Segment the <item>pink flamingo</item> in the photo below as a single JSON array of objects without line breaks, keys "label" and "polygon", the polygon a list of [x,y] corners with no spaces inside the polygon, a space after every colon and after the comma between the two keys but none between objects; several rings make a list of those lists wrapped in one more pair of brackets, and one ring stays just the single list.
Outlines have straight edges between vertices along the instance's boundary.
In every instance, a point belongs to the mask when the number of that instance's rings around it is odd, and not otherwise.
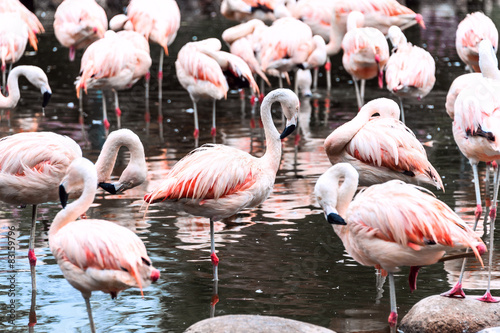
[{"label": "pink flamingo", "polygon": [[[67,170],[67,175],[63,180],[59,188],[63,209],[55,216],[49,231],[49,246],[66,280],[75,288],[81,292],[86,304],[91,330],[95,332],[90,303],[91,292],[99,290],[110,294],[114,300],[119,292],[132,287],[140,288],[143,297],[143,289],[160,278],[160,272],[153,267],[143,242],[134,232],[113,222],[97,219],[86,219],[75,221],[78,217],[86,212],[94,200],[98,178],[95,166],[88,159],[78,158],[73,161]],[[68,193],[81,188],[83,182],[83,190],[79,198],[66,206]]]},{"label": "pink flamingo", "polygon": [[0,13],[5,13],[14,12],[20,14],[21,18],[29,27],[28,31],[30,44],[36,52],[37,50],[37,45],[38,41],[35,35],[45,32],[43,26],[38,19],[35,14],[30,11],[18,0],[0,0]]},{"label": "pink flamingo", "polygon": [[[445,251],[458,248],[471,248],[479,261],[483,264],[480,255],[486,251],[486,247],[482,241],[459,217],[455,212],[425,189],[396,180],[371,186],[358,194],[353,200],[358,184],[358,174],[353,166],[347,163],[339,163],[327,170],[317,181],[314,192],[319,204],[323,209],[326,218],[342,241],[348,253],[359,263],[366,266],[373,266],[389,274],[391,312],[388,321],[391,327],[397,324],[397,312],[394,279],[394,272],[399,271],[399,266],[411,266],[409,281],[411,291],[415,290],[418,270],[421,266],[433,264],[443,257]],[[340,178],[344,179],[340,185]]]},{"label": "pink flamingo", "polygon": [[0,13],[0,54],[2,77],[2,88],[5,89],[6,79],[6,63],[11,65],[19,60],[23,55],[28,41],[29,29],[27,24],[22,20],[20,15],[16,12]]},{"label": "pink flamingo", "polygon": [[[229,217],[246,208],[254,207],[262,203],[271,193],[280,163],[281,153],[281,140],[291,133],[295,129],[299,107],[299,101],[296,95],[289,89],[277,89],[270,92],[264,99],[261,105],[261,117],[266,137],[267,152],[259,159],[247,153],[235,148],[223,145],[205,145],[193,151],[178,162],[172,169],[167,177],[159,187],[145,196],[144,200],[149,203],[165,201],[174,208],[185,211],[194,215],[210,218],[211,250],[211,258],[213,265],[214,281],[218,280],[217,268],[219,260],[215,252],[214,231],[214,221]],[[273,123],[271,112],[271,105],[275,102],[280,102],[286,119],[286,127],[281,136]]]},{"label": "pink flamingo", "polygon": [[498,45],[498,32],[492,20],[484,14],[480,12],[476,12],[467,15],[458,25],[456,33],[456,49],[460,58],[467,66],[471,72],[479,72],[480,70],[478,61],[479,57],[478,46],[480,41],[484,39],[489,39],[496,52]]},{"label": "pink flamingo", "polygon": [[327,77],[327,89],[331,90],[331,75],[330,71],[331,67],[330,57],[336,54],[340,51],[343,38],[347,31],[346,26],[348,14],[352,11],[357,11],[362,12],[365,16],[365,26],[379,29],[382,33],[387,34],[388,30],[391,25],[398,25],[402,30],[417,23],[424,27],[422,16],[416,13],[394,0],[301,0],[291,7],[292,15],[310,26],[314,34],[322,36],[327,43],[328,60],[325,66]]},{"label": "pink flamingo", "polygon": [[432,89],[436,81],[435,74],[435,62],[431,54],[422,48],[413,45],[407,41],[405,36],[399,27],[392,25],[389,29],[388,35],[394,48],[392,53],[386,65],[386,73],[385,77],[386,81],[387,89],[398,97],[400,102],[402,122],[405,122],[403,103],[403,98],[416,98],[419,100],[426,96]]},{"label": "pink flamingo", "polygon": [[[80,74],[75,83],[78,98],[80,97],[81,89],[94,88],[100,89],[107,88],[111,88],[115,97],[115,110],[119,129],[121,126],[121,111],[119,107],[117,90],[128,89],[134,84],[143,76],[147,74],[151,65],[151,58],[149,54],[149,47],[145,38],[133,31],[129,31],[116,33],[112,31],[107,31],[105,37],[91,44],[85,51],[81,59]],[[103,98],[103,120],[106,131],[108,131],[110,126],[107,116],[105,95]]]},{"label": "pink flamingo", "polygon": [[196,42],[190,42],[184,45],[179,52],[175,63],[177,76],[180,83],[188,92],[193,102],[195,130],[193,134],[196,140],[199,135],[199,131],[197,107],[197,102],[202,98],[209,98],[213,99],[212,125],[211,134],[215,138],[216,132],[216,110],[215,105],[217,100],[225,98],[230,85],[235,88],[240,88],[249,87],[258,94],[259,90],[251,71],[248,65],[239,57],[228,52],[220,51],[222,46],[220,41],[214,38],[210,38]]},{"label": "pink flamingo", "polygon": [[441,177],[428,160],[424,148],[410,129],[399,120],[400,111],[396,102],[386,98],[381,98],[370,101],[362,107],[354,118],[336,129],[325,139],[324,146],[327,155],[333,165],[342,162],[351,163],[360,175],[360,186],[367,186],[395,179],[410,183],[435,185],[439,189],[443,189]]},{"label": "pink flamingo", "polygon": [[[145,37],[145,38],[158,44],[163,48],[160,52],[158,75],[159,84],[158,99],[162,99],[163,61],[165,52],[168,56],[168,46],[172,44],[175,39],[180,26],[180,10],[175,0],[131,0],[127,8],[127,16],[122,14],[115,16],[110,24],[113,30],[124,28],[127,29],[132,29]],[[149,99],[149,81],[150,77],[149,72],[146,76],[146,99]]]},{"label": "pink flamingo", "polygon": [[[0,200],[13,205],[33,205],[28,257],[30,261],[32,281],[32,288],[36,292],[35,266],[37,260],[34,251],[37,206],[43,203],[57,201],[59,197],[58,187],[65,174],[69,165],[73,160],[82,156],[82,151],[78,144],[68,137],[50,132],[26,132],[5,137],[0,140]],[[110,133],[95,164],[98,171],[98,179],[94,186],[98,185],[109,192],[115,194],[139,185],[145,181],[147,172],[143,146],[138,136],[128,129],[123,129]],[[119,149],[124,145],[130,152],[130,161],[117,182],[108,183]]]},{"label": "pink flamingo", "polygon": [[42,107],[45,107],[48,103],[52,94],[52,92],[46,74],[39,67],[26,65],[16,67],[10,71],[7,81],[7,91],[9,92],[8,96],[5,96],[0,93],[0,109],[5,109],[14,108],[17,104],[20,98],[20,93],[18,81],[19,77],[22,76],[26,77],[31,84],[41,91],[43,98]]},{"label": "pink flamingo", "polygon": [[62,45],[69,48],[69,57],[70,61],[74,61],[76,49],[81,49],[85,48],[95,41],[104,37],[104,34],[108,26],[106,13],[102,7],[94,0],[64,0],[57,8],[54,17],[54,22],[53,24],[55,36]]},{"label": "pink flamingo", "polygon": [[[347,32],[342,41],[342,48],[344,52],[342,62],[345,69],[353,78],[357,98],[358,108],[362,107],[364,103],[365,80],[373,78],[378,76],[378,84],[381,89],[383,86],[383,69],[389,58],[389,51],[388,44],[384,35],[378,29],[364,26],[364,16],[361,12],[353,11],[349,13],[347,21]],[[358,87],[357,80],[361,80],[361,88]]]},{"label": "pink flamingo", "polygon": [[[477,165],[480,161],[487,162],[500,162],[500,148],[496,143],[496,137],[500,135],[498,129],[500,124],[497,119],[500,115],[500,99],[495,92],[500,87],[500,83],[496,80],[484,78],[474,85],[466,87],[460,92],[455,101],[453,129],[454,138],[461,152],[468,158],[473,170],[476,196],[475,229],[482,212],[480,188]],[[491,223],[490,230],[490,254],[488,286],[484,296],[479,299],[486,302],[496,302],[500,300],[491,296],[490,287],[492,254],[493,248],[493,233],[496,215],[499,182],[498,167],[494,175],[494,191],[492,203],[489,215]],[[463,269],[457,283],[451,290],[441,295],[452,296],[465,297],[462,286]],[[496,57],[490,42],[486,41],[480,43],[479,50],[484,46],[489,48],[485,53],[489,52],[491,57]],[[480,51],[480,57],[484,54]]]},{"label": "pink flamingo", "polygon": [[228,19],[243,22],[253,19],[258,19],[267,22],[271,22],[282,17],[291,16],[286,5],[287,0],[223,0],[220,7],[221,14]]}]

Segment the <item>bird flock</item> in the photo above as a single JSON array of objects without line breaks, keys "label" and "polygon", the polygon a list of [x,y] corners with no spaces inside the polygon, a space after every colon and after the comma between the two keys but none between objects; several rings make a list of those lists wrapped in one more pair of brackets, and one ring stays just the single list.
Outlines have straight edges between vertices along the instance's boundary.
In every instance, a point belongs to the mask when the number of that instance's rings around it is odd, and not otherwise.
[{"label": "bird flock", "polygon": [[[193,135],[197,142],[200,129],[198,103],[201,98],[213,100],[211,136],[216,137],[216,101],[226,98],[230,89],[250,89],[250,102],[260,104],[260,116],[266,139],[266,152],[258,158],[238,149],[218,144],[207,144],[195,149],[176,163],[157,188],[144,196],[145,207],[158,202],[170,209],[208,218],[210,222],[211,254],[214,281],[218,281],[219,259],[215,251],[214,222],[261,204],[271,193],[280,164],[283,140],[298,126],[299,94],[309,95],[317,90],[320,66],[325,68],[327,92],[332,90],[330,57],[342,51],[342,66],[352,78],[359,112],[354,118],[335,129],[324,141],[324,150],[332,165],[317,181],[314,193],[327,219],[351,256],[362,265],[372,266],[389,279],[391,304],[389,326],[395,327],[398,319],[393,275],[402,266],[410,266],[410,289],[415,290],[418,268],[438,262],[451,249],[469,249],[482,265],[481,255],[488,250],[475,230],[483,213],[478,167],[479,162],[486,162],[486,190],[493,188],[493,199],[486,198],[484,223],[490,222],[489,275],[490,280],[499,178],[500,146],[496,141],[499,124],[500,99],[495,92],[500,88],[497,56],[498,33],[493,22],[481,12],[471,13],[459,24],[456,35],[456,52],[470,71],[457,78],[450,87],[445,107],[453,122],[453,135],[459,148],[472,165],[477,202],[474,227],[469,227],[453,210],[420,185],[428,185],[445,190],[440,175],[428,160],[424,146],[405,123],[402,99],[423,99],[435,85],[435,64],[433,56],[423,48],[408,41],[402,30],[417,24],[425,28],[423,17],[394,0],[222,0],[221,15],[238,22],[219,36],[189,42],[179,50],[175,64],[177,79],[193,101],[194,128]],[[85,213],[93,202],[98,186],[114,195],[144,183],[148,173],[143,144],[133,131],[121,127],[118,91],[128,89],[144,77],[146,104],[149,98],[150,69],[152,65],[149,42],[161,45],[158,73],[158,100],[162,100],[163,60],[181,25],[180,9],[174,0],[131,0],[125,14],[116,15],[108,22],[105,11],[93,0],[64,0],[56,10],[53,24],[55,36],[62,46],[69,48],[69,61],[77,61],[76,50],[84,48],[79,73],[75,73],[75,92],[81,100],[88,89],[112,90],[115,101],[116,129],[112,132],[104,96],[102,118],[106,133],[106,141],[95,164],[84,158],[80,146],[71,138],[50,132],[34,132],[13,134],[0,139],[0,200],[13,205],[33,205],[29,251],[33,295],[37,293],[34,244],[37,205],[60,200],[63,207],[53,220],[49,233],[49,246],[65,278],[85,298],[91,330],[95,332],[90,302],[91,291],[102,291],[114,298],[125,289],[135,287],[141,290],[160,278],[160,273],[153,265],[142,240],[133,232],[110,221],[85,218]],[[0,55],[2,76],[0,110],[15,108],[20,96],[18,78],[23,76],[42,93],[45,108],[52,93],[46,74],[36,66],[13,66],[23,55],[28,43],[37,50],[37,36],[45,31],[38,19],[17,0],[0,0]],[[379,98],[365,102],[366,81],[375,78],[397,98],[399,103],[387,98]],[[127,147],[131,159],[116,183],[109,181],[120,147]],[[285,125],[281,135],[272,118],[272,104],[280,103]],[[465,259],[457,285],[442,296],[465,297],[462,287]],[[490,293],[490,281],[481,302],[499,302]],[[293,83],[295,92],[282,86]],[[489,175],[492,167],[494,176],[492,185]],[[230,52],[223,51],[223,41]],[[278,80],[279,88],[271,87]]]}]

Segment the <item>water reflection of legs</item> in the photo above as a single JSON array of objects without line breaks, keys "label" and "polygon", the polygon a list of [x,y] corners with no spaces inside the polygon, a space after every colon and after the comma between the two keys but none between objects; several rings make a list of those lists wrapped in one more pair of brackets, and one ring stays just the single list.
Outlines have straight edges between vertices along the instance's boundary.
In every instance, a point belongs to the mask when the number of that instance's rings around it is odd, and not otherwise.
[{"label": "water reflection of legs", "polygon": [[165,142],[164,141],[163,124],[162,101],[161,98],[158,103],[158,118],[159,134],[159,138],[161,143]]},{"label": "water reflection of legs", "polygon": [[31,326],[36,324],[36,315],[35,311],[36,307],[36,297],[37,293],[36,280],[36,268],[35,270],[37,260],[36,256],[34,252],[35,235],[36,227],[37,205],[33,205],[32,209],[32,218],[30,234],[28,255],[30,266],[31,277],[32,287],[32,297],[29,321],[29,325]]},{"label": "water reflection of legs", "polygon": [[219,302],[218,289],[218,280],[214,280],[213,287],[213,293],[211,298],[210,309],[210,318],[213,318],[215,315],[215,305]]},{"label": "water reflection of legs", "polygon": [[32,292],[31,298],[31,302],[29,314],[29,324],[28,322],[29,333],[34,332],[34,326],[35,326],[37,322],[36,313],[36,292]]}]

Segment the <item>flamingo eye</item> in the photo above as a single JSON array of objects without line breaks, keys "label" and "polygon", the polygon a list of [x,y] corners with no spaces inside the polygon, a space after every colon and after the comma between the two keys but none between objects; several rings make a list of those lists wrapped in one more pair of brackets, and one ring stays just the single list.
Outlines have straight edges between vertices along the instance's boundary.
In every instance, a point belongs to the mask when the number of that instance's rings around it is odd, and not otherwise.
[{"label": "flamingo eye", "polygon": [[120,267],[122,271],[129,272],[126,268],[122,267]]}]

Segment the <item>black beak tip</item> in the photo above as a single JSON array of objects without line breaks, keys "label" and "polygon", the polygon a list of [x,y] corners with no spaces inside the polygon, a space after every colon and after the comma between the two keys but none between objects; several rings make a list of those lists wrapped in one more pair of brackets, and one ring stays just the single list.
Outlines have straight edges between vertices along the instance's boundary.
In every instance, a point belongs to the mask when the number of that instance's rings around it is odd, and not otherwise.
[{"label": "black beak tip", "polygon": [[347,225],[344,219],[339,215],[335,213],[331,213],[327,215],[327,220],[330,224],[339,225]]},{"label": "black beak tip", "polygon": [[68,194],[65,189],[63,185],[60,185],[59,188],[59,196],[61,203],[62,207],[65,208],[67,204],[68,200]]},{"label": "black beak tip", "polygon": [[284,139],[285,138],[289,135],[295,130],[296,126],[295,125],[291,125],[287,127],[286,127],[280,136],[280,139]]},{"label": "black beak tip", "polygon": [[106,191],[111,194],[117,194],[117,191],[114,185],[110,183],[106,183],[102,182],[97,185]]},{"label": "black beak tip", "polygon": [[42,107],[46,107],[50,100],[52,94],[50,92],[46,92],[43,94],[43,98]]}]

